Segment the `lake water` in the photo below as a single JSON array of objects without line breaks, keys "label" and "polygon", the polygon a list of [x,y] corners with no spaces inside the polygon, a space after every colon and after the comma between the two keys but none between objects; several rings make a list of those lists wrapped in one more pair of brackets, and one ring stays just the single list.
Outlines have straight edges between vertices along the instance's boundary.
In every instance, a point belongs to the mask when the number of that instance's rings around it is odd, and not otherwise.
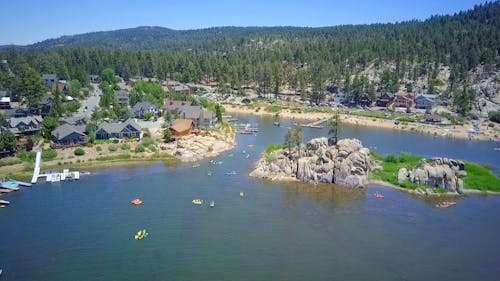
[{"label": "lake water", "polygon": [[[497,280],[500,275],[500,252],[496,242],[500,234],[500,196],[469,196],[459,199],[457,205],[447,209],[435,208],[435,201],[422,199],[406,193],[378,186],[355,190],[325,185],[313,186],[295,183],[274,183],[247,177],[253,164],[269,143],[282,142],[288,123],[283,121],[281,128],[273,127],[271,119],[262,120],[248,116],[248,121],[258,123],[261,131],[256,135],[238,135],[238,147],[216,158],[223,163],[215,166],[207,160],[200,162],[200,167],[192,168],[190,164],[172,166],[159,163],[141,166],[114,168],[98,171],[77,181],[54,184],[40,184],[2,198],[11,201],[11,206],[0,210],[0,266],[4,271],[1,280],[281,280]],[[371,128],[345,127],[344,136],[358,138],[381,154],[407,151],[428,156],[445,156],[476,161],[500,168],[500,152],[492,150],[496,144],[442,139],[402,132],[384,131]],[[216,207],[195,206],[190,202],[196,198],[216,201]],[[150,235],[141,241],[134,240],[133,235],[144,227]],[[304,129],[306,139],[324,134],[324,130]],[[132,206],[129,201],[139,196],[143,201],[143,206]],[[384,193],[386,199],[378,200],[372,195],[376,192]],[[237,175],[224,175],[234,170]],[[239,195],[240,190],[246,194],[242,199]]]}]

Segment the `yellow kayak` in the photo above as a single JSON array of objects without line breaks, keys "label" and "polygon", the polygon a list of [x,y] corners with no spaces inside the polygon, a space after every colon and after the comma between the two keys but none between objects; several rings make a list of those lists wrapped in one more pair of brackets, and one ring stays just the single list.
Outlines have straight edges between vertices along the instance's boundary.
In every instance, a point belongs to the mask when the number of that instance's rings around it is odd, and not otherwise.
[{"label": "yellow kayak", "polygon": [[200,205],[204,202],[203,201],[199,199],[196,199],[192,200],[192,203],[195,205]]}]

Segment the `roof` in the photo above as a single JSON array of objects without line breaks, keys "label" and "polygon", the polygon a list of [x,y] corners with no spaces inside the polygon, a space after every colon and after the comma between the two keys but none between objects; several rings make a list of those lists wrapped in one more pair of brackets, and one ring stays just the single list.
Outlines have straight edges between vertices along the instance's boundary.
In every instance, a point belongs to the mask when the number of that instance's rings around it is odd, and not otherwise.
[{"label": "roof", "polygon": [[58,140],[60,140],[73,133],[76,133],[80,135],[85,136],[86,135],[82,131],[86,128],[83,126],[77,126],[66,124],[65,124],[58,126],[56,129],[51,132],[51,135],[57,139]]},{"label": "roof", "polygon": [[165,103],[164,107],[170,110],[176,109],[182,106],[191,106],[192,104],[192,102],[190,101],[181,101],[171,100],[167,100]]},{"label": "roof", "polygon": [[173,87],[173,90],[177,92],[178,91],[189,91],[190,88],[188,86],[181,84],[179,85],[177,85]]},{"label": "roof", "polygon": [[213,118],[213,113],[208,111],[201,106],[181,106],[177,108],[179,112],[182,117],[188,119],[209,118]]},{"label": "roof", "polygon": [[86,123],[86,117],[80,116],[74,116],[70,117],[65,117],[60,119],[61,122],[64,123],[72,125],[76,125],[76,124],[81,122]]},{"label": "roof", "polygon": [[386,95],[390,98],[394,98],[395,94],[394,96],[394,93],[388,92],[384,92],[386,93],[381,93],[379,97],[379,98],[385,95]]},{"label": "roof", "polygon": [[122,131],[127,125],[131,125],[133,127],[138,131],[140,131],[141,127],[134,121],[131,119],[126,120],[128,121],[122,122],[105,122],[101,123],[98,127],[98,130],[102,129],[103,130],[109,133],[118,133]]},{"label": "roof", "polygon": [[416,96],[415,100],[424,99],[425,99],[429,100],[434,101],[434,100],[436,97],[436,95],[422,94],[420,94]]},{"label": "roof", "polygon": [[56,80],[57,78],[56,74],[43,74],[42,77],[43,80]]},{"label": "roof", "polygon": [[116,92],[116,97],[118,98],[123,97],[121,98],[125,97],[128,98],[130,94],[128,91],[122,90],[118,90],[120,91]]},{"label": "roof", "polygon": [[10,97],[0,97],[0,102],[3,103],[9,103],[11,102]]},{"label": "roof", "polygon": [[176,119],[170,128],[170,129],[175,131],[180,132],[186,131],[195,126],[193,120],[189,119]]},{"label": "roof", "polygon": [[42,117],[38,115],[36,116],[18,117],[13,117],[9,119],[10,126],[12,127],[16,127],[20,124],[23,123],[27,125],[33,122],[36,124],[41,124],[43,121]]},{"label": "roof", "polygon": [[146,101],[142,101],[142,102],[137,103],[132,107],[132,111],[134,112],[143,111],[148,111],[152,108],[156,110],[159,109],[158,107],[150,102]]}]

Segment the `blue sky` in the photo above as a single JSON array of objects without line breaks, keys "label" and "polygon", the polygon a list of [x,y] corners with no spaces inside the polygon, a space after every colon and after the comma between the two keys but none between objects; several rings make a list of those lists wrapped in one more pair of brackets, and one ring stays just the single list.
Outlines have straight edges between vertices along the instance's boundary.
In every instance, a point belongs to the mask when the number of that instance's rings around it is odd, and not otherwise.
[{"label": "blue sky", "polygon": [[189,29],[219,26],[307,26],[312,27],[350,24],[394,22],[415,19],[424,19],[437,14],[450,14],[463,10],[471,9],[475,4],[485,3],[485,0],[415,0],[411,1],[401,0],[346,0],[342,1],[332,0],[283,1],[261,0],[242,1],[234,0],[216,0],[208,1],[180,0],[174,1],[162,0],[86,0],[82,1],[62,0],[2,0],[0,22],[0,44],[29,44],[51,38],[95,31],[110,30],[140,26],[161,26],[176,29]]}]

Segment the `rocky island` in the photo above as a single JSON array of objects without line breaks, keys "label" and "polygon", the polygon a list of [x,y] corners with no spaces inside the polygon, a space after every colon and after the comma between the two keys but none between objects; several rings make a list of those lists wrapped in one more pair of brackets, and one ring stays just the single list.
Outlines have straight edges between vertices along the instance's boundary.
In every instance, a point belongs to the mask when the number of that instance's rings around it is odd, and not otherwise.
[{"label": "rocky island", "polygon": [[423,195],[450,194],[462,194],[468,192],[499,192],[500,180],[492,174],[487,167],[475,163],[440,157],[427,159],[402,152],[400,156],[390,154],[382,157],[372,152],[356,139],[341,139],[336,144],[326,137],[320,137],[291,149],[281,146],[272,151],[266,151],[256,165],[250,176],[268,179],[275,181],[295,180],[310,183],[329,183],[352,187],[362,187],[370,183],[378,183],[410,192]]},{"label": "rocky island", "polygon": [[291,179],[314,183],[331,183],[349,186],[350,187],[360,187],[368,183],[371,167],[371,162],[369,149],[362,146],[362,143],[356,139],[343,139],[333,144],[325,137],[310,140],[304,145],[292,150],[283,149],[264,154],[263,158],[258,161],[255,168],[250,175],[255,177],[266,178],[273,180],[282,180]]}]

